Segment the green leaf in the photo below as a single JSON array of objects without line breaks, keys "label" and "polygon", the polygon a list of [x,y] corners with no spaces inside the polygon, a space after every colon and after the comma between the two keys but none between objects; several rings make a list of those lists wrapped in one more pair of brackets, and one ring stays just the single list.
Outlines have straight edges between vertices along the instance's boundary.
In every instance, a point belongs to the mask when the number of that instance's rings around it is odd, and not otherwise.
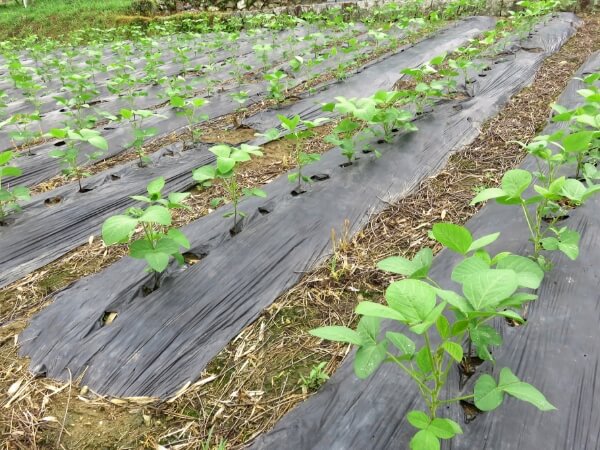
[{"label": "green leaf", "polygon": [[145,254],[144,258],[149,266],[151,268],[155,271],[160,273],[164,271],[167,267],[170,259],[170,254],[163,253],[157,252],[150,252]]},{"label": "green leaf", "polygon": [[414,354],[416,347],[414,342],[409,338],[402,333],[394,332],[386,332],[386,337],[395,347],[401,351],[403,355],[411,356]]},{"label": "green leaf", "polygon": [[456,265],[453,270],[451,275],[451,279],[456,282],[461,283],[466,279],[476,273],[483,272],[490,270],[489,264],[477,256],[473,256],[466,258]]},{"label": "green leaf", "polygon": [[356,331],[349,328],[341,326],[328,326],[314,329],[309,331],[310,334],[319,338],[332,341],[348,343],[360,346],[364,343],[361,337]]},{"label": "green leaf", "polygon": [[416,362],[418,367],[424,374],[428,374],[432,371],[431,356],[428,347],[424,346],[417,352],[416,357]]},{"label": "green leaf", "polygon": [[22,174],[22,170],[17,167],[10,166],[6,167],[0,167],[0,177],[10,177],[19,176]]},{"label": "green leaf", "polygon": [[521,194],[528,188],[532,181],[532,175],[529,171],[521,169],[514,169],[506,172],[502,179],[502,190],[510,197],[517,198],[521,197]]},{"label": "green leaf", "polygon": [[162,176],[151,181],[147,186],[147,192],[151,195],[160,193],[164,187],[165,183],[165,180]]},{"label": "green leaf", "polygon": [[517,274],[518,284],[523,287],[533,289],[537,289],[540,285],[544,277],[544,272],[537,263],[528,258],[518,255],[508,255],[499,261],[496,267],[499,269],[508,269],[512,270]]},{"label": "green leaf", "polygon": [[582,152],[587,151],[594,135],[594,132],[590,131],[578,131],[580,132],[573,133],[567,136],[563,139],[562,144],[565,150],[570,153]]},{"label": "green leaf", "polygon": [[218,157],[217,160],[217,167],[218,171],[222,174],[226,174],[228,173],[235,167],[236,161],[235,159],[227,157]]},{"label": "green leaf", "polygon": [[437,295],[445,301],[460,311],[465,314],[469,312],[473,311],[473,309],[467,300],[463,297],[451,290],[436,289]]},{"label": "green leaf", "polygon": [[459,424],[455,422],[450,419],[442,418],[435,418],[428,427],[427,430],[434,434],[437,438],[446,439],[450,439],[457,434],[462,434],[462,430]]},{"label": "green leaf", "polygon": [[141,222],[154,223],[162,225],[167,226],[171,224],[171,214],[168,209],[162,206],[158,205],[149,206],[138,220]]},{"label": "green leaf", "polygon": [[441,346],[454,360],[458,362],[462,361],[463,357],[463,347],[458,344],[454,342],[449,341],[445,341]]},{"label": "green leaf", "polygon": [[110,245],[127,241],[135,229],[138,223],[138,220],[126,215],[115,215],[105,220],[102,227],[102,237],[106,245]]},{"label": "green leaf", "polygon": [[418,429],[425,429],[430,425],[431,421],[430,417],[425,413],[421,411],[416,411],[412,410],[406,416],[409,423],[414,427]]},{"label": "green leaf", "polygon": [[368,301],[364,301],[358,304],[355,311],[358,314],[371,317],[377,317],[386,319],[390,319],[402,322],[406,322],[405,317],[399,312],[387,306],[372,302]]},{"label": "green leaf", "polygon": [[413,436],[410,442],[410,450],[439,450],[441,446],[438,438],[431,432],[427,430],[421,430]]},{"label": "green leaf", "polygon": [[398,311],[411,323],[417,323],[423,321],[436,305],[436,294],[433,288],[426,283],[418,280],[407,279],[392,283],[386,290],[385,297],[390,307]]},{"label": "green leaf", "polygon": [[467,253],[472,243],[472,236],[467,228],[451,223],[435,223],[432,229],[432,233],[434,238],[443,245],[451,250],[463,255]]},{"label": "green leaf", "polygon": [[492,243],[497,240],[500,234],[499,232],[495,233],[494,233],[484,236],[473,241],[468,250],[470,252],[472,252],[484,247]]},{"label": "green leaf", "polygon": [[499,188],[488,188],[478,193],[473,199],[470,204],[473,205],[493,199],[507,197],[506,192]]},{"label": "green leaf", "polygon": [[190,247],[190,243],[189,241],[183,232],[178,229],[173,228],[168,230],[167,235],[167,236],[179,245],[187,249],[191,248]]},{"label": "green leaf", "polygon": [[207,181],[212,180],[216,177],[216,172],[214,166],[207,165],[198,168],[193,171],[192,175],[194,180],[202,183]]},{"label": "green leaf", "polygon": [[515,292],[518,287],[518,281],[517,276],[512,270],[490,269],[490,270],[475,273],[465,278],[463,282],[463,291],[466,297],[475,310],[481,310],[495,306],[504,299],[511,296]]},{"label": "green leaf", "polygon": [[14,153],[11,151],[2,151],[4,152],[0,152],[0,165],[3,165],[7,163],[14,157]]},{"label": "green leaf", "polygon": [[436,321],[436,328],[438,332],[438,333],[442,339],[446,339],[450,336],[451,330],[449,322],[444,315],[440,315]]},{"label": "green leaf", "polygon": [[379,366],[383,363],[387,355],[387,341],[384,340],[375,345],[360,346],[356,353],[354,361],[354,370],[357,377],[361,379],[364,379],[368,377],[377,370]]},{"label": "green leaf", "polygon": [[509,368],[506,367],[501,369],[499,380],[499,387],[506,393],[523,401],[529,402],[542,411],[548,411],[557,409],[552,404],[548,402],[544,395],[538,390],[530,384],[520,381],[512,372]]},{"label": "green leaf", "polygon": [[406,258],[399,256],[393,257],[389,257],[379,262],[376,266],[380,269],[388,272],[395,273],[418,279],[426,277],[432,262],[433,256],[431,248],[422,248],[415,256],[412,261]]},{"label": "green leaf", "polygon": [[495,409],[502,404],[503,398],[503,394],[502,389],[498,388],[495,380],[489,374],[482,374],[476,382],[474,388],[474,401],[476,407],[483,411],[490,411]]},{"label": "green leaf", "polygon": [[102,150],[107,151],[108,149],[108,144],[106,140],[103,137],[99,136],[92,136],[87,139],[87,142],[93,146]]}]

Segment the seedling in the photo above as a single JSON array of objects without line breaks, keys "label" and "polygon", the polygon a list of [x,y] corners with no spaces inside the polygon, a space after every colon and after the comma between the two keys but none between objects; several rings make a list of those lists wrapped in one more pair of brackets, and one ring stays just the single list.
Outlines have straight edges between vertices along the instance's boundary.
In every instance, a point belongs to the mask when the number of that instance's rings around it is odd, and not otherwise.
[{"label": "seedling", "polygon": [[0,129],[7,126],[11,126],[17,130],[10,130],[8,134],[12,142],[15,149],[18,150],[22,147],[25,147],[29,145],[42,135],[41,131],[34,131],[30,129],[31,124],[37,123],[39,128],[41,119],[40,115],[37,113],[25,114],[27,113],[19,113],[11,116],[7,119],[0,123]]},{"label": "seedling", "polygon": [[[284,136],[285,139],[292,141],[294,148],[293,155],[296,165],[296,170],[288,175],[289,182],[296,182],[297,186],[293,192],[297,195],[305,192],[302,186],[303,182],[310,184],[312,181],[310,177],[303,175],[302,170],[304,167],[320,159],[320,154],[302,152],[303,142],[314,135],[313,128],[322,125],[329,120],[325,118],[319,118],[313,121],[302,120],[298,114],[291,118],[278,114],[277,116],[283,129],[287,130]],[[272,140],[278,139],[281,136],[277,129],[271,129],[264,134]]]},{"label": "seedling", "polygon": [[[586,187],[580,180],[559,176],[560,169],[570,159],[570,155],[582,148],[587,149],[593,135],[591,131],[582,131],[566,135],[562,130],[550,136],[540,136],[528,145],[521,144],[530,154],[536,157],[538,171],[532,173],[522,169],[509,170],[502,178],[501,187],[485,189],[472,200],[472,204],[494,199],[500,204],[520,206],[530,233],[530,238],[533,244],[533,256],[543,268],[550,269],[551,263],[541,254],[541,250],[560,251],[572,260],[576,259],[579,253],[579,233],[567,227],[558,227],[556,223],[566,215],[566,208],[581,205],[600,190],[600,186],[589,183]],[[527,195],[526,191],[533,185],[534,195]],[[558,147],[558,152],[552,151],[551,145]],[[533,182],[535,176],[538,182]]]},{"label": "seedling", "polygon": [[[354,371],[358,378],[365,379],[375,372],[383,363],[392,362],[412,380],[427,407],[426,411],[412,410],[406,415],[407,421],[418,430],[410,441],[411,450],[427,450],[440,447],[440,439],[449,439],[462,432],[460,425],[452,420],[438,416],[441,407],[462,401],[471,401],[482,411],[490,411],[500,406],[506,394],[530,403],[543,411],[556,409],[535,387],[522,381],[508,368],[501,368],[498,382],[490,375],[484,374],[476,381],[473,394],[450,398],[441,398],[452,364],[462,362],[464,357],[462,343],[469,326],[469,315],[489,318],[518,314],[510,309],[516,303],[522,303],[518,291],[523,282],[520,278],[517,264],[510,264],[505,268],[490,268],[487,252],[476,252],[467,270],[456,265],[452,276],[462,287],[462,294],[441,288],[429,276],[432,254],[430,249],[424,249],[412,260],[403,258],[381,261],[380,268],[410,277],[390,284],[385,293],[386,305],[367,301],[359,303],[355,311],[361,318],[355,330],[342,326],[331,326],[314,329],[309,333],[320,338],[358,346],[354,361]],[[463,227],[443,227],[439,231],[447,234],[448,242],[462,251],[481,249],[491,238],[487,236],[474,241]],[[381,319],[387,319],[398,325],[398,332],[390,326],[385,329],[385,336],[381,338]],[[408,336],[409,332],[421,338],[417,342]],[[503,259],[497,255],[499,265]],[[453,318],[446,311],[455,314]]]},{"label": "seedling", "polygon": [[[342,150],[342,154],[347,157],[349,164],[354,160],[357,150],[362,149],[367,152],[372,150],[372,143],[363,148],[363,143],[370,140],[374,137],[390,143],[393,138],[393,133],[401,130],[413,132],[416,128],[411,121],[413,117],[412,113],[406,110],[396,108],[395,103],[404,96],[402,91],[398,92],[394,91],[389,92],[378,91],[372,97],[347,99],[343,97],[336,97],[336,102],[323,105],[323,111],[341,113],[343,118],[334,129],[332,134],[326,137],[326,141],[339,146]],[[380,156],[379,152],[375,149],[375,155]],[[354,132],[354,140],[350,135]],[[359,143],[359,148],[354,145]]]},{"label": "seedling", "polygon": [[249,92],[245,91],[236,92],[230,93],[231,98],[238,103],[238,107],[236,109],[236,114],[234,118],[237,127],[239,127],[247,109],[244,105],[249,99]]},{"label": "seedling", "polygon": [[[132,196],[131,198],[146,205],[145,207],[131,207],[123,214],[110,217],[105,221],[102,227],[102,235],[105,245],[128,244],[130,257],[137,259],[144,259],[148,265],[147,270],[155,275],[155,280],[158,281],[158,275],[167,269],[171,256],[182,266],[185,262],[180,248],[190,249],[190,243],[184,234],[178,229],[172,227],[172,210],[186,208],[184,201],[191,194],[174,192],[164,198],[162,193],[165,183],[164,178],[160,177],[150,182],[147,187],[147,196]],[[137,231],[141,231],[141,236],[137,237]]]},{"label": "seedling", "polygon": [[150,158],[148,158],[145,152],[144,145],[145,140],[155,136],[159,133],[157,127],[143,127],[143,120],[153,117],[160,118],[165,118],[167,117],[150,110],[138,110],[120,109],[120,116],[124,119],[129,120],[132,125],[134,134],[134,140],[130,146],[133,146],[138,156],[140,168],[151,162]]},{"label": "seedling", "polygon": [[177,96],[172,96],[170,99],[171,106],[179,109],[177,114],[185,117],[188,123],[188,129],[192,137],[192,144],[195,144],[199,142],[201,135],[201,130],[196,125],[200,122],[208,119],[208,115],[199,113],[200,108],[201,108],[209,102],[202,98],[196,98],[188,99]]},{"label": "seedling", "polygon": [[67,127],[60,129],[51,129],[45,136],[58,139],[62,139],[65,143],[66,149],[55,149],[49,152],[49,156],[60,159],[63,166],[63,173],[67,176],[71,178],[77,179],[80,192],[83,192],[81,179],[90,175],[82,166],[80,160],[80,150],[78,144],[82,142],[87,143],[101,150],[85,154],[85,157],[88,162],[99,158],[108,148],[108,144],[98,131],[89,129],[73,130]]},{"label": "seedling", "polygon": [[287,92],[287,85],[283,81],[288,77],[282,70],[277,70],[264,75],[264,79],[269,82],[268,93],[268,98],[274,99],[277,103],[281,103],[285,100]]},{"label": "seedling", "polygon": [[316,390],[328,380],[329,376],[326,371],[325,368],[327,364],[326,362],[322,362],[317,365],[313,366],[308,376],[305,377],[301,374],[299,382],[302,384],[303,391]]},{"label": "seedling", "polygon": [[10,165],[11,161],[16,157],[15,153],[11,151],[0,152],[0,224],[9,212],[20,211],[19,201],[30,200],[29,189],[23,186],[17,186],[11,189],[5,182],[3,186],[4,178],[20,176],[22,174],[22,170],[18,167],[14,165]]},{"label": "seedling", "polygon": [[239,220],[244,218],[246,214],[238,209],[238,205],[241,199],[245,196],[266,197],[267,194],[262,190],[257,188],[244,188],[240,186],[239,173],[240,164],[251,160],[251,156],[262,156],[263,154],[259,147],[243,144],[239,147],[233,147],[226,145],[220,145],[214,146],[209,149],[216,157],[216,165],[205,165],[193,171],[193,179],[198,182],[201,186],[208,187],[212,185],[215,180],[221,180],[226,193],[226,197],[219,197],[212,200],[210,205],[214,208],[227,201],[231,201],[233,205],[233,210],[225,213],[223,217],[233,217],[234,225],[232,229],[232,234],[238,228]]}]

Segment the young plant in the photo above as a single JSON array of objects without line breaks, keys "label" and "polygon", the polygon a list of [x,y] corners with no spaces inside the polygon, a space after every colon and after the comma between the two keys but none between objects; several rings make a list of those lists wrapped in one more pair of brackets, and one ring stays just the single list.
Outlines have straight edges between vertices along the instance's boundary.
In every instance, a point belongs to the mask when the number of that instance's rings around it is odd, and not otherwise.
[{"label": "young plant", "polygon": [[88,162],[99,158],[108,148],[107,141],[102,137],[98,131],[89,129],[73,130],[67,127],[60,129],[51,129],[45,136],[65,141],[65,149],[55,149],[49,152],[49,156],[62,160],[63,172],[67,177],[77,179],[80,192],[84,192],[81,182],[82,178],[90,175],[81,164],[79,143],[87,143],[100,150],[85,154],[85,157]]},{"label": "young plant", "polygon": [[131,145],[135,150],[138,156],[140,168],[151,162],[150,158],[146,154],[144,147],[144,142],[148,139],[158,135],[158,129],[155,127],[144,127],[143,120],[154,117],[161,118],[165,118],[167,117],[150,110],[140,110],[120,109],[120,115],[122,119],[129,120],[133,128],[133,135],[134,139]]},{"label": "young plant", "polygon": [[[365,152],[373,151],[370,141],[374,138],[387,142],[392,142],[394,132],[403,131],[413,131],[417,129],[412,123],[413,114],[407,110],[396,108],[396,104],[404,95],[402,91],[378,91],[372,97],[347,99],[343,97],[336,97],[336,102],[323,105],[322,110],[328,112],[337,112],[343,115],[343,118],[334,129],[332,134],[326,137],[326,141],[339,146],[342,150],[342,154],[347,157],[350,164],[354,159],[356,152],[361,149]],[[376,156],[380,155],[379,151],[374,150]],[[354,132],[354,138],[350,135]]]},{"label": "young plant", "polygon": [[329,376],[326,371],[325,368],[327,364],[326,362],[322,362],[312,367],[307,377],[300,375],[300,378],[299,382],[302,386],[303,390],[305,393],[311,390],[316,390],[328,380],[329,380]]},{"label": "young plant", "polygon": [[[296,170],[288,175],[288,180],[293,183],[298,183],[293,193],[297,195],[305,192],[302,185],[303,182],[309,184],[312,182],[311,178],[302,173],[302,169],[306,166],[321,159],[320,154],[302,152],[303,142],[314,135],[313,128],[322,125],[329,120],[325,118],[318,118],[314,121],[302,120],[298,114],[291,118],[278,114],[277,116],[281,124],[281,127],[286,131],[284,138],[292,142],[294,147],[293,153],[293,157],[296,164]],[[272,140],[278,139],[281,135],[277,129],[271,129],[264,134]]]},{"label": "young plant", "polygon": [[[102,235],[105,245],[128,244],[130,257],[138,259],[144,259],[148,265],[147,270],[155,275],[158,281],[158,275],[166,269],[172,256],[179,264],[184,265],[184,259],[179,248],[190,249],[190,243],[184,234],[178,229],[172,227],[172,210],[186,208],[184,201],[191,194],[187,193],[170,193],[165,199],[162,193],[165,183],[164,178],[160,177],[150,182],[147,187],[147,196],[132,196],[131,198],[146,205],[145,207],[131,207],[123,214],[110,217],[105,221],[102,227]],[[141,231],[141,235],[135,235],[137,231]]]},{"label": "young plant", "polygon": [[185,117],[188,123],[188,129],[192,138],[192,144],[195,144],[199,142],[201,134],[201,130],[195,126],[200,122],[208,119],[208,114],[199,114],[199,110],[209,102],[202,98],[188,98],[188,99],[177,96],[172,96],[170,99],[171,106],[179,110],[177,114]]},{"label": "young plant", "polygon": [[217,180],[221,182],[226,192],[226,196],[216,198],[211,201],[211,206],[214,208],[227,201],[231,201],[234,209],[224,214],[224,217],[233,217],[234,224],[232,230],[237,232],[240,220],[244,218],[246,214],[238,209],[238,204],[244,196],[266,197],[266,193],[262,190],[257,188],[244,188],[240,186],[239,166],[244,162],[250,161],[252,156],[263,156],[260,147],[243,144],[239,147],[233,147],[226,145],[218,145],[214,146],[209,149],[216,157],[216,164],[203,166],[193,171],[193,179],[198,182],[200,186],[209,187]]},{"label": "young plant", "polygon": [[[480,192],[470,203],[474,204],[493,199],[499,204],[519,206],[526,221],[533,247],[533,257],[545,269],[551,268],[551,263],[541,254],[541,250],[554,251],[559,250],[572,260],[576,259],[579,253],[579,233],[565,226],[558,227],[556,223],[567,215],[568,208],[579,206],[600,190],[600,185],[593,185],[589,179],[587,185],[576,179],[559,176],[562,167],[569,161],[571,155],[588,148],[593,136],[592,131],[580,131],[566,135],[563,129],[552,135],[536,137],[529,145],[521,144],[531,155],[535,156],[538,170],[532,173],[522,169],[509,170],[503,177],[500,187],[486,189]],[[535,193],[527,193],[531,185]],[[555,152],[550,146],[558,148]],[[538,179],[534,184],[534,177]]]},{"label": "young plant", "polygon": [[268,98],[273,99],[278,103],[284,102],[287,92],[287,86],[284,81],[287,77],[286,73],[281,70],[276,71],[270,72],[264,75],[264,79],[269,82],[268,91]]},{"label": "young plant", "polygon": [[22,170],[18,167],[10,164],[12,160],[16,157],[15,153],[11,151],[0,152],[0,224],[9,212],[20,211],[20,208],[18,202],[24,200],[30,200],[29,189],[23,186],[18,186],[11,188],[4,183],[4,178],[19,176],[22,174]]},{"label": "young plant", "polygon": [[[369,377],[384,363],[393,363],[412,380],[426,407],[426,411],[414,410],[407,413],[406,419],[417,430],[410,442],[411,450],[429,450],[440,447],[440,439],[449,439],[462,432],[460,425],[452,420],[440,416],[440,409],[450,404],[469,401],[482,411],[490,411],[500,406],[506,394],[530,403],[545,412],[556,408],[535,387],[521,380],[507,367],[501,369],[498,381],[490,375],[484,374],[477,379],[473,393],[451,398],[443,398],[444,387],[453,364],[462,362],[465,355],[461,344],[469,328],[469,315],[473,318],[484,317],[488,320],[494,317],[506,317],[506,311],[511,311],[510,316],[519,315],[510,309],[516,303],[522,303],[518,289],[524,284],[518,271],[519,264],[509,264],[506,268],[490,267],[487,252],[478,252],[491,238],[487,236],[474,241],[466,229],[455,226],[437,230],[447,234],[448,241],[462,251],[475,250],[471,267],[455,267],[453,277],[462,287],[461,292],[443,289],[429,277],[432,256],[431,249],[424,249],[412,260],[404,258],[381,261],[380,268],[410,277],[391,283],[385,292],[386,305],[367,301],[359,303],[355,311],[360,317],[356,330],[341,326],[331,326],[314,329],[309,333],[320,338],[358,346],[354,359],[354,370],[357,377],[363,379]],[[390,326],[382,330],[381,319],[386,319],[397,325],[397,330]],[[504,259],[497,255],[499,261]]]},{"label": "young plant", "polygon": [[244,105],[249,99],[249,92],[245,91],[236,92],[230,93],[230,97],[237,103],[238,103],[238,107],[236,109],[236,114],[234,118],[237,127],[241,126],[241,120],[243,120],[247,108],[244,107]]}]

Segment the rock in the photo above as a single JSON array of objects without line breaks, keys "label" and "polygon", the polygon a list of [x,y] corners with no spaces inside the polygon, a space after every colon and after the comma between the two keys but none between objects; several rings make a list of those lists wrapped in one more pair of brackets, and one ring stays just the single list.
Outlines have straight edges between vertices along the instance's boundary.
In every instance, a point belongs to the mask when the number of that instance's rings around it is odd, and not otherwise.
[{"label": "rock", "polygon": [[246,1],[244,0],[239,0],[237,3],[237,8],[238,10],[242,10],[246,8]]}]

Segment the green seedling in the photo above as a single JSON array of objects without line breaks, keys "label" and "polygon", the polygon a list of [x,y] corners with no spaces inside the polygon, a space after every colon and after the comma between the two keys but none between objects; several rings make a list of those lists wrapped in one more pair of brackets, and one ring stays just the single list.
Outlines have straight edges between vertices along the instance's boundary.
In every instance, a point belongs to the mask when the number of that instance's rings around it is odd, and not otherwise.
[{"label": "green seedling", "polygon": [[192,144],[195,144],[199,142],[201,135],[201,130],[195,126],[199,123],[208,119],[208,114],[199,114],[199,110],[209,102],[202,98],[194,98],[188,99],[177,96],[172,96],[170,99],[170,105],[179,110],[177,114],[185,117],[188,123],[188,129],[192,137]]},{"label": "green seedling", "polygon": [[[297,195],[305,192],[302,185],[303,182],[309,184],[312,182],[311,178],[302,173],[302,169],[313,162],[320,160],[320,154],[310,153],[302,151],[303,143],[309,138],[314,136],[313,129],[327,122],[327,118],[318,118],[314,121],[302,120],[298,114],[291,118],[281,115],[277,115],[282,127],[285,131],[283,137],[293,143],[293,158],[296,164],[296,170],[288,175],[288,180],[293,183],[297,183],[297,187],[293,192]],[[272,129],[263,134],[271,140],[279,139],[281,135],[277,129]]]},{"label": "green seedling", "polygon": [[268,98],[275,100],[278,104],[285,100],[287,92],[287,86],[284,81],[288,76],[281,70],[276,71],[270,72],[264,75],[264,79],[269,82],[268,93]]},{"label": "green seedling", "polygon": [[[185,262],[180,248],[190,249],[190,244],[187,238],[179,229],[172,227],[172,210],[186,208],[184,201],[191,194],[174,192],[164,198],[162,193],[165,183],[165,179],[161,177],[154,180],[147,185],[147,196],[132,196],[131,198],[146,205],[145,208],[139,207],[131,207],[123,214],[110,217],[105,221],[102,227],[102,235],[105,245],[128,244],[130,257],[137,259],[144,259],[148,265],[147,270],[156,275],[156,279],[168,266],[171,256],[182,266]],[[141,231],[141,237],[136,237],[137,231]]]},{"label": "green seedling", "polygon": [[244,162],[250,161],[252,156],[262,156],[263,154],[259,147],[243,144],[239,147],[233,147],[226,145],[220,145],[214,146],[209,149],[216,157],[216,164],[203,166],[193,171],[193,178],[200,186],[209,187],[217,180],[221,181],[226,192],[226,197],[219,197],[212,200],[210,205],[214,208],[227,201],[231,201],[234,210],[225,213],[223,217],[233,217],[234,225],[232,230],[236,230],[239,224],[239,220],[244,218],[246,214],[238,208],[239,203],[244,196],[266,197],[266,193],[262,190],[257,188],[244,188],[240,185],[239,172],[240,165]]},{"label": "green seedling", "polygon": [[138,155],[140,168],[152,162],[146,154],[144,147],[144,144],[146,140],[155,136],[159,133],[157,127],[144,127],[143,124],[144,120],[151,118],[165,118],[167,117],[150,110],[137,110],[121,109],[120,114],[121,118],[127,120],[131,123],[133,130],[133,135],[134,139],[131,145],[135,150],[136,154]]},{"label": "green seedling", "polygon": [[[506,395],[528,402],[544,412],[556,409],[535,387],[521,380],[508,368],[501,368],[498,380],[487,374],[482,375],[475,381],[474,393],[445,399],[443,394],[450,370],[454,364],[463,362],[465,355],[461,344],[469,329],[470,318],[518,316],[511,308],[522,301],[518,290],[525,282],[520,278],[519,265],[511,263],[499,269],[500,261],[507,259],[498,257],[496,267],[488,266],[487,253],[475,252],[469,268],[456,266],[452,274],[461,286],[461,292],[443,289],[429,277],[432,255],[431,249],[424,249],[413,259],[383,260],[379,267],[410,278],[392,282],[385,291],[386,305],[368,301],[360,302],[355,311],[361,318],[355,330],[344,326],[331,326],[314,329],[310,333],[318,338],[355,345],[357,349],[354,359],[354,372],[360,380],[369,377],[384,363],[393,363],[414,382],[416,388],[427,407],[426,411],[413,410],[407,413],[406,420],[417,430],[410,442],[411,450],[428,450],[440,448],[440,439],[450,439],[463,432],[460,425],[450,419],[439,416],[439,410],[450,404],[461,402],[471,402],[482,411],[491,411],[500,406]],[[491,237],[485,237],[475,241],[459,226],[437,229],[458,249],[466,251],[475,247],[481,249]],[[388,326],[382,336],[381,319],[390,320],[396,327]]]},{"label": "green seedling", "polygon": [[[8,132],[8,134],[16,151],[28,146],[42,135],[40,126],[41,116],[37,113],[21,113],[15,114],[0,123],[0,129],[10,126],[15,129]],[[31,124],[38,124],[39,131],[31,130]]]},{"label": "green seedling", "polygon": [[102,137],[98,131],[87,129],[73,130],[67,127],[60,129],[51,129],[45,136],[63,140],[65,149],[55,149],[49,152],[49,156],[60,159],[63,166],[63,172],[67,177],[77,179],[80,192],[84,192],[81,182],[82,178],[91,175],[82,167],[80,153],[79,144],[83,142],[91,145],[100,150],[85,154],[85,159],[89,162],[100,158],[104,152],[108,150],[108,145],[106,140]]},{"label": "green seedling", "polygon": [[247,110],[247,109],[244,105],[249,99],[249,92],[245,91],[236,92],[230,93],[230,97],[239,105],[236,109],[236,115],[234,116],[234,120],[237,128],[240,126],[243,119]]},{"label": "green seedling", "polygon": [[[413,116],[411,112],[395,107],[396,103],[404,96],[403,92],[390,91],[392,92],[378,91],[372,97],[347,99],[343,97],[336,97],[336,102],[323,105],[322,110],[328,112],[337,112],[342,114],[343,118],[334,129],[332,133],[325,138],[327,142],[340,146],[343,155],[347,157],[350,164],[355,158],[356,152],[361,149],[366,152],[373,151],[372,144],[364,145],[374,137],[386,142],[391,142],[393,138],[393,133],[401,130],[406,131],[413,131],[417,129],[412,123]],[[374,150],[376,156],[380,156],[379,151]]]},{"label": "green seedling", "polygon": [[22,174],[22,170],[18,167],[14,165],[11,165],[11,161],[16,157],[15,153],[11,151],[0,152],[0,222],[11,212],[16,211],[20,211],[19,201],[25,201],[30,199],[29,188],[22,186],[17,186],[12,188],[3,180],[6,178],[19,176]]},{"label": "green seedling", "polygon": [[[567,208],[581,205],[600,190],[600,185],[585,184],[578,180],[559,175],[560,170],[570,158],[570,154],[576,153],[578,149],[589,146],[592,135],[590,131],[582,131],[566,135],[562,130],[550,136],[540,136],[528,145],[520,144],[535,158],[539,169],[533,173],[522,169],[509,170],[503,177],[500,187],[486,189],[480,192],[470,203],[474,204],[493,199],[498,203],[505,205],[515,205],[520,207],[525,218],[533,245],[533,256],[544,268],[549,269],[552,264],[541,254],[541,250],[554,251],[559,250],[572,260],[576,259],[579,253],[579,233],[567,227],[558,227],[556,223],[567,214]],[[558,147],[559,151],[553,151],[551,145]],[[534,193],[526,193],[531,186]]]},{"label": "green seedling", "polygon": [[300,378],[299,382],[302,386],[304,392],[307,392],[311,390],[315,390],[322,386],[328,379],[329,381],[329,376],[326,371],[325,368],[327,364],[326,362],[322,362],[312,367],[307,377],[300,375]]}]

